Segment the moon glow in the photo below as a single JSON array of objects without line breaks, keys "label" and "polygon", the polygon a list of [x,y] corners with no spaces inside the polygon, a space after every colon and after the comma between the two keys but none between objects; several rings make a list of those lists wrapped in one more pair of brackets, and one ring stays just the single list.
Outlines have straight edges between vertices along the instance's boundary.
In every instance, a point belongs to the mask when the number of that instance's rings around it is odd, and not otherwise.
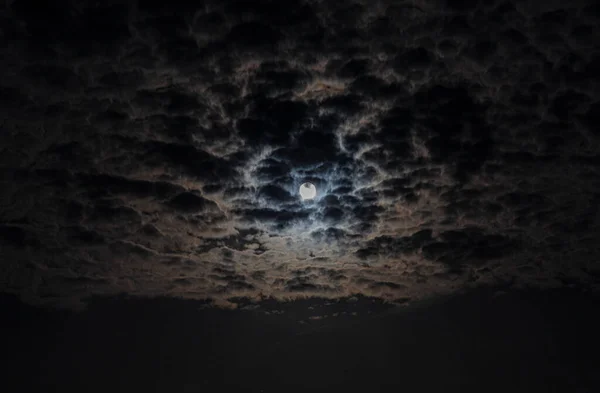
[{"label": "moon glow", "polygon": [[301,185],[299,190],[301,198],[304,200],[314,199],[316,196],[317,190],[316,192],[316,188],[313,183],[306,182]]}]

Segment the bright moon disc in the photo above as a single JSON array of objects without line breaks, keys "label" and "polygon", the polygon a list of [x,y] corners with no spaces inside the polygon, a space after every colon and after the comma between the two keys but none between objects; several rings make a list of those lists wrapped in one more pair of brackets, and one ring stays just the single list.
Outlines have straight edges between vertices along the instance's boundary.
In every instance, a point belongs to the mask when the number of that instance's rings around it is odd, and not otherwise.
[{"label": "bright moon disc", "polygon": [[315,185],[312,184],[307,182],[302,184],[299,191],[301,196],[303,200],[310,199],[314,199],[316,195],[316,189]]}]

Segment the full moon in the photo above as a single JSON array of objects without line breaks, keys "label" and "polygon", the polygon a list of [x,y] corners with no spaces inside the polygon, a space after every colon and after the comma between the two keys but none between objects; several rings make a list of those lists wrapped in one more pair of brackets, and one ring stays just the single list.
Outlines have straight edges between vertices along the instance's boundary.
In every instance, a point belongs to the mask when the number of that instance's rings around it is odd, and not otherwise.
[{"label": "full moon", "polygon": [[301,196],[303,200],[310,199],[314,199],[316,195],[316,188],[314,184],[308,182],[301,184],[299,191]]}]

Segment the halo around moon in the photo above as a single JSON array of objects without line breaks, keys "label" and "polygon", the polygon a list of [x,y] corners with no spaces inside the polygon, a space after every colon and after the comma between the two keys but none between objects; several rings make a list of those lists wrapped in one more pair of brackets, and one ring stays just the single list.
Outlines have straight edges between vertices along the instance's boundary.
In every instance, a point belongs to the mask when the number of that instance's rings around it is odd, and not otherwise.
[{"label": "halo around moon", "polygon": [[315,185],[311,183],[307,182],[301,185],[299,190],[301,198],[304,200],[314,199],[315,198],[317,193]]}]

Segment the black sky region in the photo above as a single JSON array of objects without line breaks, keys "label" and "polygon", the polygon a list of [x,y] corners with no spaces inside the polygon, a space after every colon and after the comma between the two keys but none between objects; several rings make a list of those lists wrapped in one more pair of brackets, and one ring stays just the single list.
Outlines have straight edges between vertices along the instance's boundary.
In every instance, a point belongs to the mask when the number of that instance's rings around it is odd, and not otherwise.
[{"label": "black sky region", "polygon": [[[600,389],[595,372],[600,341],[594,331],[600,285],[600,7],[595,1],[487,0],[265,0],[77,1],[4,0],[0,6],[0,317],[11,391],[70,392],[334,391],[591,392]],[[302,200],[297,190],[307,180],[318,188],[315,200]]]}]

